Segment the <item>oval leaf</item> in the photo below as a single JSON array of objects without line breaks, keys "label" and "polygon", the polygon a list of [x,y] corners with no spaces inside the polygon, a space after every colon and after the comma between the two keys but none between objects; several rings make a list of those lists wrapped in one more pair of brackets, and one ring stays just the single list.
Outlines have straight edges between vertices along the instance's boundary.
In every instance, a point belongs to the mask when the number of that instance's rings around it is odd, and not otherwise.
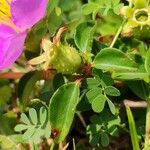
[{"label": "oval leaf", "polygon": [[98,95],[92,102],[92,108],[94,112],[100,113],[104,108],[106,100],[106,97],[105,96],[101,94],[102,95]]},{"label": "oval leaf", "polygon": [[106,133],[102,132],[104,133],[101,133],[101,142],[102,146],[106,147],[107,146],[109,145],[109,137]]},{"label": "oval leaf", "polygon": [[29,125],[31,124],[28,118],[25,113],[22,113],[21,116],[20,120],[22,120],[20,121],[26,124]]},{"label": "oval leaf", "polygon": [[100,88],[96,88],[89,90],[86,94],[87,100],[88,98],[89,103],[92,103],[95,98],[102,93],[102,89]]},{"label": "oval leaf", "polygon": [[90,51],[91,51],[92,47],[93,37],[95,26],[95,24],[93,23],[88,22],[84,22],[84,23],[79,24],[76,29],[75,37],[74,40],[75,38],[75,43],[79,49],[80,50],[83,52]]},{"label": "oval leaf", "polygon": [[40,110],[40,122],[43,126],[46,121],[47,117],[47,109],[46,111],[45,107],[41,107]]},{"label": "oval leaf", "polygon": [[120,96],[120,91],[116,88],[112,86],[107,86],[105,89],[105,91],[106,95],[113,96]]},{"label": "oval leaf", "polygon": [[29,115],[31,120],[34,125],[37,125],[38,121],[37,117],[37,113],[35,109],[34,108],[30,108],[29,111]]},{"label": "oval leaf", "polygon": [[36,130],[37,129],[33,126],[31,126],[31,127],[27,129],[25,133],[24,133],[22,138],[24,139],[22,140],[26,140],[30,138],[31,138],[31,137],[34,133]]},{"label": "oval leaf", "polygon": [[93,63],[93,67],[98,68],[96,69],[101,69],[109,71],[113,71],[118,70],[122,71],[127,70],[133,71],[137,70],[136,65],[137,64],[126,55],[126,54],[119,50],[114,48],[106,48],[102,50],[96,55],[96,56]]},{"label": "oval leaf", "polygon": [[29,127],[28,125],[20,124],[19,124],[15,126],[14,130],[17,132],[19,132],[25,130]]},{"label": "oval leaf", "polygon": [[68,133],[73,120],[77,104],[78,104],[79,100],[79,84],[77,83],[69,83],[62,86],[55,92],[50,101],[49,109],[50,113],[50,119],[52,130],[55,129],[58,131],[58,134],[56,138],[55,137],[55,142],[59,143],[60,142],[64,140]]},{"label": "oval leaf", "polygon": [[114,104],[112,102],[112,100],[111,102],[108,98],[107,100],[111,113],[114,114],[116,113],[116,109]]}]

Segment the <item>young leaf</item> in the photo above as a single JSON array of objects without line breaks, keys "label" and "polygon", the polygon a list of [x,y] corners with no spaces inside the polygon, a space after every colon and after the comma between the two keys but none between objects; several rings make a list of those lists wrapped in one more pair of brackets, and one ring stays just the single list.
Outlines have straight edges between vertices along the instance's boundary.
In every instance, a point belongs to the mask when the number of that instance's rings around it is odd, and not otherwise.
[{"label": "young leaf", "polygon": [[55,142],[59,143],[60,142],[64,140],[68,133],[73,120],[77,104],[78,104],[79,100],[79,84],[77,83],[69,83],[62,86],[55,92],[50,101],[49,109],[50,115],[50,120],[52,128],[58,130],[58,135],[55,139]]},{"label": "young leaf", "polygon": [[100,9],[99,4],[91,2],[90,3],[83,5],[82,9],[83,11],[84,16],[85,15],[89,15],[89,14],[93,13],[93,19],[95,19],[95,15],[99,10]]},{"label": "young leaf", "polygon": [[80,24],[79,24],[76,29],[75,38],[74,37],[75,41],[75,42],[80,51],[84,52],[89,51],[91,51],[92,47],[93,37],[95,26],[95,24],[93,23],[88,22],[84,22]]},{"label": "young leaf", "polygon": [[89,103],[92,103],[95,98],[102,93],[102,89],[100,88],[94,88],[90,90],[86,93],[87,100],[88,98]]},{"label": "young leaf", "polygon": [[41,107],[40,110],[40,122],[42,126],[46,121],[47,117],[47,109],[46,111],[45,107]]},{"label": "young leaf", "polygon": [[105,96],[101,94],[102,95],[98,95],[92,102],[92,108],[94,112],[100,113],[104,108],[106,100],[106,97]]},{"label": "young leaf", "polygon": [[112,102],[112,100],[111,102],[108,98],[107,100],[111,113],[114,114],[116,113],[116,109],[114,104]]},{"label": "young leaf", "polygon": [[31,124],[28,118],[25,113],[22,113],[21,115],[21,119],[20,120],[24,123],[28,125],[30,125]]},{"label": "young leaf", "polygon": [[41,143],[40,142],[42,135],[43,137],[44,130],[40,127],[38,127],[35,131],[33,135],[32,134],[32,139],[35,144]]},{"label": "young leaf", "polygon": [[98,87],[100,85],[100,81],[94,78],[88,78],[83,82],[83,86],[88,89],[92,89]]},{"label": "young leaf", "polygon": [[[36,110],[32,108],[30,109],[29,110],[29,118],[30,116],[31,123],[30,123],[28,118],[27,117],[23,112],[21,115],[21,120],[23,120],[22,122],[26,123],[24,124],[20,124],[16,125],[15,130],[16,132],[20,132],[21,131],[26,130],[22,136],[23,139],[22,140],[23,142],[28,141],[30,141],[30,143],[39,144],[41,142],[42,138],[46,138],[46,139],[50,137],[51,132],[51,128],[50,123],[47,119],[48,118],[48,114],[46,109],[45,107],[41,107],[40,110],[39,116],[37,116],[37,114]],[[25,125],[26,124],[28,125]]]},{"label": "young leaf", "polygon": [[109,145],[109,136],[104,132],[102,132],[101,135],[101,142],[102,146],[104,146],[105,147]]},{"label": "young leaf", "polygon": [[91,135],[90,136],[89,141],[92,146],[96,146],[99,142],[100,138],[100,134],[98,132],[97,134]]},{"label": "young leaf", "polygon": [[134,119],[131,111],[129,106],[126,106],[126,110],[129,124],[131,138],[133,149],[134,150],[140,150],[138,137],[137,133]]},{"label": "young leaf", "polygon": [[32,135],[33,135],[36,130],[37,129],[33,126],[31,126],[31,127],[27,129],[25,133],[23,135],[23,139],[25,140],[30,139]]},{"label": "young leaf", "polygon": [[19,132],[25,130],[29,127],[28,125],[20,124],[19,124],[15,126],[14,130],[17,132]]},{"label": "young leaf", "polygon": [[34,108],[30,108],[29,111],[29,115],[31,120],[34,125],[37,125],[38,122],[37,117],[37,113],[35,109]]},{"label": "young leaf", "polygon": [[111,96],[120,96],[120,91],[116,88],[112,86],[107,86],[104,91],[105,91],[105,94]]},{"label": "young leaf", "polygon": [[122,71],[126,70],[133,71],[137,70],[136,63],[127,56],[126,54],[119,50],[114,48],[106,48],[102,50],[96,55],[96,56],[93,63],[93,67],[97,68],[98,69],[102,69],[108,71],[113,71],[118,70]]}]

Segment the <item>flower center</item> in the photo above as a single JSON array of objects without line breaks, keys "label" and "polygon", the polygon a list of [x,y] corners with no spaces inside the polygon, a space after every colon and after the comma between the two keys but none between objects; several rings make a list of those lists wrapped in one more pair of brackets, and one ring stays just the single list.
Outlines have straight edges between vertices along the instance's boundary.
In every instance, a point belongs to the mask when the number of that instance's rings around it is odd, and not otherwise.
[{"label": "flower center", "polygon": [[135,20],[139,23],[146,23],[148,21],[149,17],[148,10],[147,9],[144,9],[140,10],[136,10],[134,14]]},{"label": "flower center", "polygon": [[9,0],[1,0],[0,5],[0,18],[10,18],[11,16],[10,5],[8,1]]},{"label": "flower center", "polygon": [[8,26],[12,28],[17,32],[20,32],[22,30],[14,24],[11,18],[11,14],[10,5],[11,0],[1,0],[0,3],[0,24],[3,24]]}]

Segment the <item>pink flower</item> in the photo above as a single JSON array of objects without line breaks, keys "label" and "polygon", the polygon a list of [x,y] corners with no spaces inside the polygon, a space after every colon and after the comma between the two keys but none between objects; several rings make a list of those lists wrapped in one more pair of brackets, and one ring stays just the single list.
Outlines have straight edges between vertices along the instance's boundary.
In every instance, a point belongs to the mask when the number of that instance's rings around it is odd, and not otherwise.
[{"label": "pink flower", "polygon": [[[25,39],[27,35],[26,29],[30,28],[43,17],[44,17],[45,14],[48,1],[49,0],[11,0],[11,2],[8,2],[8,0],[4,0],[5,2],[4,1],[5,5],[7,3],[8,8],[10,8],[10,12],[10,16],[9,16],[3,12],[2,8],[6,7],[5,6],[3,7],[3,2],[0,2],[0,70],[8,67],[13,64],[18,57],[19,57],[23,50],[24,44]],[[9,15],[8,11],[9,11],[8,9],[6,13],[8,13]]]}]

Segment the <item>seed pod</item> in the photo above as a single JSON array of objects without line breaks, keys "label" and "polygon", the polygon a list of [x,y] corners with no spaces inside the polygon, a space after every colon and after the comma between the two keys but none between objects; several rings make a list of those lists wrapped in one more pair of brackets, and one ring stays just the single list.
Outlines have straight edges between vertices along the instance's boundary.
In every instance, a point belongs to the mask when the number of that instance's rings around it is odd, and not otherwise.
[{"label": "seed pod", "polygon": [[57,44],[53,46],[53,47],[50,51],[50,66],[51,66],[59,72],[65,74],[71,74],[77,71],[77,68],[78,70],[81,64],[81,58],[79,54],[76,49],[67,44],[57,43]]}]

